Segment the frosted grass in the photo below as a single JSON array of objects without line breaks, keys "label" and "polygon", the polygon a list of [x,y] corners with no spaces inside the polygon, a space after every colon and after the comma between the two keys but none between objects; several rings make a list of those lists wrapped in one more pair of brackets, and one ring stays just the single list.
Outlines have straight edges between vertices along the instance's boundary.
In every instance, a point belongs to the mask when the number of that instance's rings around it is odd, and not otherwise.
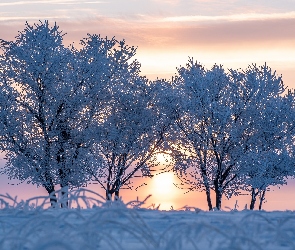
[{"label": "frosted grass", "polygon": [[8,195],[0,195],[0,249],[41,250],[112,249],[153,249],[174,250],[183,249],[187,250],[194,249],[272,249],[276,250],[295,249],[295,211],[278,212],[252,211],[247,210],[239,211],[233,210],[228,212],[222,211],[205,212],[198,209],[192,209],[195,211],[161,211],[144,208],[149,201],[133,201],[124,204],[122,201],[110,202],[105,201],[103,197],[97,193],[84,189],[69,192],[68,199],[71,209],[57,208],[66,201],[61,199],[61,191],[57,191],[58,201],[56,208],[49,208],[49,197],[43,196],[33,198],[26,201],[17,201],[17,197],[12,197]]}]

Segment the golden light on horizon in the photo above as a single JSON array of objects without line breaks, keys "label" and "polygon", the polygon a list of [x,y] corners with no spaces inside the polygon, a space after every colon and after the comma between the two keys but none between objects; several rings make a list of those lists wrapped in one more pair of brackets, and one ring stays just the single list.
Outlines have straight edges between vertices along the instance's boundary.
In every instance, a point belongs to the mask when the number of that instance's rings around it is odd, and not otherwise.
[{"label": "golden light on horizon", "polygon": [[171,152],[166,152],[164,153],[160,152],[162,153],[157,153],[155,156],[155,161],[160,164],[159,165],[163,167],[168,165],[172,163],[172,159]]},{"label": "golden light on horizon", "polygon": [[167,196],[170,194],[170,190],[168,190],[174,186],[173,182],[174,183],[175,182],[174,178],[175,178],[173,173],[171,172],[166,172],[154,176],[152,180],[152,184],[154,189],[156,189],[159,194]]},{"label": "golden light on horizon", "polygon": [[175,192],[173,192],[174,187],[175,188],[174,184],[176,180],[174,174],[171,172],[166,172],[154,176],[151,181],[150,186],[150,190],[151,190],[153,194],[153,198],[160,201],[160,209],[170,210],[171,206],[175,203]]}]

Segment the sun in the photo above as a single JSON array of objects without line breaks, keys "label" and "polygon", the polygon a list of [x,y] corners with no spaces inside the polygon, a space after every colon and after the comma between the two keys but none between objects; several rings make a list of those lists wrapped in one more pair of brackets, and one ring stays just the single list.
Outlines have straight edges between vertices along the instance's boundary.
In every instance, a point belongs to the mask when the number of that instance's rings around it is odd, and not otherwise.
[{"label": "sun", "polygon": [[157,195],[165,195],[166,197],[171,195],[171,189],[175,187],[174,185],[175,179],[174,179],[175,177],[173,173],[169,172],[165,172],[154,176],[152,179],[152,184],[153,188]]}]

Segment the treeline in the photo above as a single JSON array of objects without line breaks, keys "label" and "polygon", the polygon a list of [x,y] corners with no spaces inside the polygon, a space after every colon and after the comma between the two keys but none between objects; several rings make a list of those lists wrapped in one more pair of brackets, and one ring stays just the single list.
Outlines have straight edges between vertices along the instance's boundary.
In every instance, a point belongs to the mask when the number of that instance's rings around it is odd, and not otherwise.
[{"label": "treeline", "polygon": [[[67,188],[78,188],[94,180],[105,190],[107,199],[118,199],[121,187],[132,187],[133,176],[152,177],[152,170],[157,164],[155,156],[161,152],[169,155],[172,159],[171,170],[177,174],[185,188],[192,190],[205,191],[209,210],[216,208],[221,209],[222,196],[230,197],[246,191],[251,193],[250,209],[254,209],[256,198],[260,197],[260,209],[268,186],[286,184],[286,178],[295,176],[294,157],[294,111],[295,105],[294,92],[286,89],[281,78],[266,65],[261,66],[251,65],[245,70],[226,70],[221,66],[215,65],[209,70],[191,59],[186,66],[177,69],[177,73],[171,80],[159,79],[152,81],[140,75],[140,63],[133,59],[137,48],[126,45],[125,41],[103,38],[98,35],[89,35],[80,41],[79,49],[72,45],[66,48],[63,44],[63,33],[56,24],[52,26],[46,21],[31,26],[27,23],[24,30],[18,33],[14,41],[0,40],[0,44],[2,52],[0,58],[0,127],[1,149],[5,154],[6,164],[1,171],[11,179],[16,179],[44,187],[51,196],[52,206],[56,201],[54,185],[61,185],[65,196]],[[215,195],[215,204],[212,203],[211,190]]]}]

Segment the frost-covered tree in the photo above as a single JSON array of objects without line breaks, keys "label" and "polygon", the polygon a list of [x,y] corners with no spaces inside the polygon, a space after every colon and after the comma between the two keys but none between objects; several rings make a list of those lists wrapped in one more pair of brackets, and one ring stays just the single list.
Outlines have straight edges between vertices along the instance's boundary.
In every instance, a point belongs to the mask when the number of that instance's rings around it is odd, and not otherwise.
[{"label": "frost-covered tree", "polygon": [[290,119],[291,112],[289,103],[285,102],[283,97],[277,95],[272,98],[268,97],[261,109],[258,109],[250,113],[257,113],[255,117],[255,123],[253,122],[252,126],[248,128],[248,134],[251,134],[252,139],[251,139],[247,149],[239,164],[244,165],[245,176],[245,185],[250,187],[251,196],[250,209],[253,209],[258,195],[260,199],[259,208],[261,211],[263,200],[264,202],[266,192],[269,188],[269,186],[282,185],[286,184],[286,178],[291,175],[294,168],[292,165],[292,156],[288,150],[290,141],[289,139],[291,130],[290,129],[288,120]]},{"label": "frost-covered tree", "polygon": [[[245,71],[237,71],[231,70],[227,74],[221,66],[214,65],[211,70],[207,70],[191,60],[186,67],[178,68],[178,76],[175,81],[179,95],[182,100],[180,105],[175,106],[175,112],[178,116],[176,123],[177,127],[172,146],[176,163],[174,168],[184,183],[189,185],[190,189],[205,190],[209,209],[213,209],[210,190],[215,192],[216,209],[220,209],[222,196],[230,197],[234,194],[238,194],[239,190],[244,187],[243,174],[246,166],[239,163],[247,151],[258,147],[255,139],[267,131],[263,126],[260,111],[264,109],[267,104],[278,97],[284,90],[281,79],[275,76],[267,66],[257,67],[253,64]],[[273,119],[267,117],[263,119]]]},{"label": "frost-covered tree", "polygon": [[247,166],[245,177],[245,184],[249,185],[251,194],[251,200],[249,208],[252,210],[255,208],[255,204],[257,200],[257,197],[259,197],[259,210],[261,210],[263,202],[265,199],[266,192],[270,186],[282,185],[286,184],[286,178],[290,173],[290,161],[288,154],[279,153],[271,150],[255,152],[248,152],[246,155],[247,159],[244,160],[247,162],[243,163]]},{"label": "frost-covered tree", "polygon": [[[6,90],[10,105],[5,107],[1,115],[3,130],[1,136],[2,147],[5,151],[7,162],[4,171],[10,178],[17,179],[31,183],[44,186],[49,194],[54,191],[54,185],[59,184],[63,186],[79,186],[87,181],[74,161],[77,157],[77,151],[73,144],[73,130],[76,126],[74,120],[78,113],[81,90],[81,82],[74,81],[73,76],[75,65],[74,55],[71,49],[65,47],[62,43],[64,35],[56,24],[52,28],[46,20],[32,26],[27,23],[25,29],[18,34],[15,41],[7,41],[1,40],[1,47],[3,51],[1,63],[1,87]],[[56,199],[52,197],[52,202]]]},{"label": "frost-covered tree", "polygon": [[178,87],[177,90],[181,99],[181,103],[174,109],[178,116],[176,122],[177,127],[173,144],[174,154],[176,162],[174,169],[180,176],[183,182],[189,185],[191,189],[205,190],[206,194],[209,211],[213,209],[210,191],[212,188],[216,194],[216,207],[220,208],[221,204],[221,196],[225,193],[230,195],[237,190],[235,184],[237,183],[232,181],[236,179],[235,166],[233,160],[234,155],[229,155],[228,151],[233,148],[237,148],[239,133],[235,138],[230,136],[231,129],[238,128],[235,125],[234,112],[231,108],[235,100],[235,96],[231,94],[236,92],[235,87],[225,73],[222,67],[216,65],[210,70],[206,70],[200,65],[191,61],[187,64],[187,68],[182,68],[178,69],[179,76],[175,80]]},{"label": "frost-covered tree", "polygon": [[286,137],[285,144],[288,152],[291,158],[293,163],[292,165],[293,169],[293,173],[292,176],[295,176],[295,163],[294,158],[295,160],[295,90],[293,89],[288,89],[288,90],[287,94],[283,97],[284,108],[285,114],[285,120],[286,118],[285,124],[287,125],[285,130],[287,135]]},{"label": "frost-covered tree", "polygon": [[160,108],[156,103],[157,94],[160,84],[151,83],[144,77],[140,77],[140,64],[135,60],[131,61],[136,52],[136,48],[126,45],[125,41],[118,41],[113,38],[109,40],[96,35],[90,35],[81,41],[82,49],[74,51],[78,65],[75,78],[83,78],[83,94],[85,98],[83,104],[83,110],[76,122],[85,142],[82,147],[87,148],[90,162],[86,170],[86,174],[99,183],[106,192],[106,198],[110,199],[113,194],[118,198],[120,188],[130,184],[130,179],[140,172],[145,176],[150,176],[149,169],[147,163],[161,143],[166,124],[162,125],[163,121],[155,110]]},{"label": "frost-covered tree", "polygon": [[100,133],[93,147],[93,154],[98,156],[101,161],[101,165],[93,175],[93,179],[97,181],[105,191],[107,199],[118,198],[120,190],[123,187],[132,189],[132,180],[133,176],[152,177],[151,170],[156,164],[154,155],[158,153],[162,146],[165,135],[171,123],[170,117],[161,112],[161,106],[159,106],[159,95],[163,89],[163,81],[149,82],[145,77],[141,77],[137,75],[132,75],[119,85],[117,85],[113,92],[114,104],[111,108],[109,117],[105,118],[104,122],[98,125],[98,130]]},{"label": "frost-covered tree", "polygon": [[[7,162],[4,171],[9,177],[44,186],[49,193],[54,192],[54,185],[58,184],[62,187],[78,187],[86,183],[91,178],[103,183],[108,197],[114,193],[118,196],[120,187],[128,182],[140,169],[144,175],[150,175],[147,163],[163,141],[163,135],[169,125],[162,114],[157,92],[163,85],[161,81],[152,84],[145,78],[139,76],[140,64],[135,60],[131,61],[137,49],[126,45],[125,41],[103,38],[97,35],[89,35],[81,41],[81,50],[71,46],[67,49],[62,43],[63,35],[56,24],[52,27],[46,22],[31,26],[27,24],[25,30],[19,33],[14,42],[0,41],[3,52],[1,59],[1,87],[3,91],[1,103],[4,103],[1,114],[2,122],[2,147],[5,151]],[[103,177],[106,177],[106,182],[102,181]]]}]

